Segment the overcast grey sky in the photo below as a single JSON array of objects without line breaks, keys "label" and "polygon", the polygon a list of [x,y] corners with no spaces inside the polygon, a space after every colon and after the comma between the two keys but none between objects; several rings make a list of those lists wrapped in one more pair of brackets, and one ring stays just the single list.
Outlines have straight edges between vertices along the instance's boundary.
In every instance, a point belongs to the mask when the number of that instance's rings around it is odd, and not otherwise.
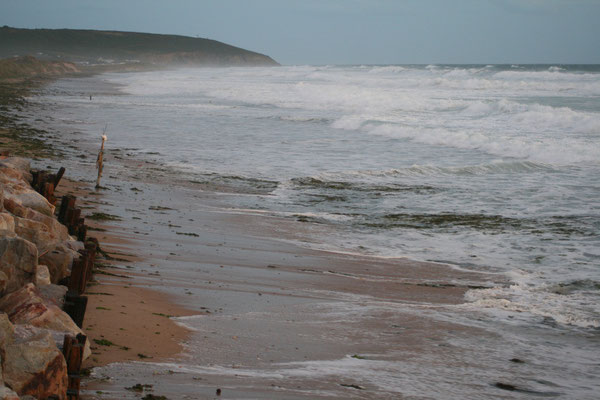
[{"label": "overcast grey sky", "polygon": [[67,28],[104,29],[177,34],[210,38],[269,55],[283,64],[383,64],[406,63],[600,63],[600,0],[168,0],[0,0],[0,25],[28,28]]}]

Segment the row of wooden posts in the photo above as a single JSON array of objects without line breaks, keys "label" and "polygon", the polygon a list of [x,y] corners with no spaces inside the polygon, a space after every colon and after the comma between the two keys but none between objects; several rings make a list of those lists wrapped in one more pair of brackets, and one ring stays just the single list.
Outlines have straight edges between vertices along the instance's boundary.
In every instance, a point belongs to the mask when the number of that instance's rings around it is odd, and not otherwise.
[{"label": "row of wooden posts", "polygon": [[[63,309],[81,329],[82,328],[88,300],[87,296],[83,295],[92,276],[99,242],[93,238],[86,238],[86,230],[83,217],[81,217],[81,209],[75,208],[76,197],[72,195],[65,195],[62,199],[58,217],[59,221],[64,224],[72,235],[77,235],[78,239],[84,242],[84,249],[79,251],[79,257],[73,260],[70,276],[67,283],[68,290],[65,299]],[[83,347],[87,338],[83,335],[79,335],[75,338],[68,335],[64,338],[63,352],[67,365],[69,378],[68,382],[67,399],[72,400],[79,400],[80,372],[83,354]]]},{"label": "row of wooden posts", "polygon": [[32,171],[32,187],[46,198],[52,205],[56,205],[57,198],[54,195],[54,190],[58,185],[65,171],[65,167],[61,167],[57,173],[58,174],[51,174],[46,171],[41,170],[39,171]]},{"label": "row of wooden posts", "polygon": [[[96,238],[87,238],[87,229],[81,216],[81,209],[75,207],[76,197],[72,195],[66,195],[62,197],[57,220],[67,227],[70,235],[77,236],[78,240],[84,242],[84,249],[79,251],[79,257],[73,260],[70,277],[66,278],[62,283],[67,285],[68,289],[65,298],[63,309],[72,319],[79,328],[83,328],[83,322],[87,306],[88,298],[83,295],[92,276],[98,244]],[[79,395],[81,376],[81,368],[85,343],[87,339],[85,335],[80,334],[75,337],[71,335],[64,335],[63,354],[67,364],[68,379],[67,400],[79,400]],[[66,169],[61,167],[57,174],[50,174],[45,171],[32,171],[33,180],[32,187],[46,198],[51,204],[56,205],[57,201],[54,192]],[[47,400],[59,399],[55,396],[50,396]]]},{"label": "row of wooden posts", "polygon": [[69,229],[69,234],[77,237],[79,241],[85,242],[87,233],[87,229],[85,225],[85,221],[84,217],[81,217],[81,209],[75,207],[76,197],[72,195],[65,195],[62,199],[58,215],[58,220]]},{"label": "row of wooden posts", "polygon": [[[76,196],[71,195],[65,195],[62,199],[57,220],[68,228],[70,235],[76,236],[79,241],[85,242],[87,231],[83,217],[81,217],[81,210],[75,207]],[[32,171],[32,187],[39,193],[47,199],[49,203],[55,206],[57,202],[54,192],[65,172],[65,168],[62,166],[56,174],[51,174],[46,171],[41,170],[37,171]]]}]

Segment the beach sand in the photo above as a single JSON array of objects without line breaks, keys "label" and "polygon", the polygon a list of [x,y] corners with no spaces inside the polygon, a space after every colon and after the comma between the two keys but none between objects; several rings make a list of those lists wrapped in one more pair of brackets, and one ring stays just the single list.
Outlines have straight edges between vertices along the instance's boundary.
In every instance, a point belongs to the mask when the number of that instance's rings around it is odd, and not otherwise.
[{"label": "beach sand", "polygon": [[[153,385],[155,393],[170,398],[212,398],[218,387],[234,398],[320,398],[347,392],[351,399],[359,386],[365,393],[376,388],[350,375],[346,381],[312,375],[288,387],[272,377],[249,374],[241,383],[237,370],[253,371],[291,363],[318,363],[355,361],[367,357],[376,361],[408,359],[429,354],[434,357],[456,349],[439,347],[449,338],[479,334],[476,329],[451,322],[436,321],[428,316],[430,310],[461,303],[468,288],[490,278],[478,274],[456,270],[443,265],[404,259],[388,259],[307,249],[289,241],[299,229],[314,229],[303,223],[292,224],[279,218],[244,214],[214,209],[215,195],[181,183],[147,179],[149,169],[139,168],[132,174],[140,179],[132,180],[120,173],[104,179],[104,189],[94,190],[89,182],[61,184],[61,191],[75,193],[86,215],[101,211],[119,219],[112,221],[86,221],[95,231],[89,232],[115,260],[101,260],[100,272],[94,275],[99,284],[88,288],[89,304],[83,326],[91,339],[111,341],[112,345],[94,344],[92,356],[84,366],[93,368],[91,377],[83,383],[83,399],[136,398],[127,388],[139,383]],[[228,365],[227,370],[218,373],[201,368],[218,368]],[[183,367],[187,374],[177,373]]]},{"label": "beach sand", "polygon": [[[113,259],[107,259],[99,255],[93,284],[86,291],[88,301],[83,328],[92,344],[92,355],[84,364],[83,368],[92,368],[114,362],[149,359],[156,361],[169,359],[182,351],[182,343],[189,334],[189,330],[173,322],[169,317],[189,315],[193,312],[175,304],[164,294],[138,286],[138,275],[128,270],[127,265],[140,262],[144,259],[138,255],[124,253],[123,244],[132,244],[127,239],[127,233],[121,232],[116,228],[89,219],[86,223],[90,230],[87,237],[96,237],[100,242],[102,250],[110,255]],[[84,207],[87,214],[96,210],[99,196],[89,194],[94,192],[87,184],[63,178],[56,192],[58,197],[68,193],[77,196],[77,206]]]}]

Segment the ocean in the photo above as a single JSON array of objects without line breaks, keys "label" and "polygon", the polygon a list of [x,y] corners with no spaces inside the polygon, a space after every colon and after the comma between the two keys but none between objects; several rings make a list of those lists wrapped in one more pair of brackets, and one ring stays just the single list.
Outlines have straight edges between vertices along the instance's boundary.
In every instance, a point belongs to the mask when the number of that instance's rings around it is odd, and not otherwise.
[{"label": "ocean", "polygon": [[[128,157],[151,160],[164,170],[219,195],[219,209],[238,214],[276,216],[303,227],[294,236],[280,239],[309,248],[390,259],[401,257],[444,264],[457,270],[483,272],[504,281],[467,291],[464,304],[436,313],[436,318],[494,331],[504,337],[507,346],[519,346],[547,376],[522,397],[594,398],[600,386],[600,212],[600,65],[366,65],[362,66],[291,66],[272,68],[203,68],[131,73],[109,73],[86,79],[64,79],[47,86],[36,99],[48,104],[46,112],[61,115],[47,123],[56,130],[67,130],[82,140],[94,141],[106,129],[110,147],[122,149]],[[466,349],[480,344],[463,342]],[[438,374],[453,374],[439,367]],[[44,119],[42,110],[35,117]]]}]

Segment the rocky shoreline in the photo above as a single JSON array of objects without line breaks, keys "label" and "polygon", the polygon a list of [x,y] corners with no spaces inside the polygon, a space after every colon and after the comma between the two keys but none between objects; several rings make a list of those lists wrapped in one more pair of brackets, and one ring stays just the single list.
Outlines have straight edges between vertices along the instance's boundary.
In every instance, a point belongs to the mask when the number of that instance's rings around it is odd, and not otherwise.
[{"label": "rocky shoreline", "polygon": [[[142,287],[131,286],[129,274],[122,270],[117,274],[100,270],[102,280],[96,278],[88,285],[92,268],[117,268],[109,255],[103,252],[102,261],[90,266],[85,252],[99,243],[93,238],[85,243],[86,228],[102,233],[100,240],[113,252],[115,238],[97,221],[87,220],[84,226],[78,209],[71,216],[62,215],[56,206],[56,198],[78,196],[81,209],[97,208],[96,191],[90,192],[85,183],[64,178],[54,194],[54,185],[49,192],[45,182],[51,183],[56,178],[45,171],[39,172],[31,170],[31,164],[44,160],[52,164],[63,158],[61,150],[52,146],[46,139],[55,134],[22,121],[15,113],[28,108],[30,104],[25,98],[30,92],[52,80],[65,76],[84,76],[103,71],[88,67],[85,71],[57,70],[55,74],[33,68],[32,73],[11,77],[0,74],[0,399],[79,399],[79,383],[93,368],[112,362],[140,359],[141,355],[155,361],[178,354],[188,331],[164,316],[189,315],[189,311],[177,306],[160,294]],[[125,335],[146,322],[156,326],[149,334]],[[81,271],[71,286],[70,278],[73,266],[81,268],[83,263],[86,270],[82,281]],[[95,284],[98,291],[81,296],[82,289]],[[72,347],[82,354],[69,364],[69,359],[74,353]],[[119,341],[120,347],[105,339],[106,335]],[[117,259],[122,262],[132,257],[122,254]],[[115,311],[133,308],[136,314]],[[85,392],[82,386],[90,383],[82,382],[81,397]],[[118,70],[127,70],[127,66],[120,65]],[[124,239],[119,236],[117,242],[122,243]],[[20,62],[11,58],[10,63]]]},{"label": "rocky shoreline", "polygon": [[[0,347],[2,386],[0,390],[0,399],[67,399],[67,388],[79,385],[77,377],[73,382],[73,372],[77,373],[82,360],[91,355],[89,340],[85,339],[83,331],[64,310],[69,280],[72,270],[85,250],[84,243],[69,235],[69,229],[55,218],[55,205],[31,187],[33,178],[29,161],[23,158],[2,156],[0,161]],[[67,360],[69,354],[64,345],[76,337],[83,345],[83,350],[75,372]],[[68,398],[78,398],[78,392],[71,390]]]}]

